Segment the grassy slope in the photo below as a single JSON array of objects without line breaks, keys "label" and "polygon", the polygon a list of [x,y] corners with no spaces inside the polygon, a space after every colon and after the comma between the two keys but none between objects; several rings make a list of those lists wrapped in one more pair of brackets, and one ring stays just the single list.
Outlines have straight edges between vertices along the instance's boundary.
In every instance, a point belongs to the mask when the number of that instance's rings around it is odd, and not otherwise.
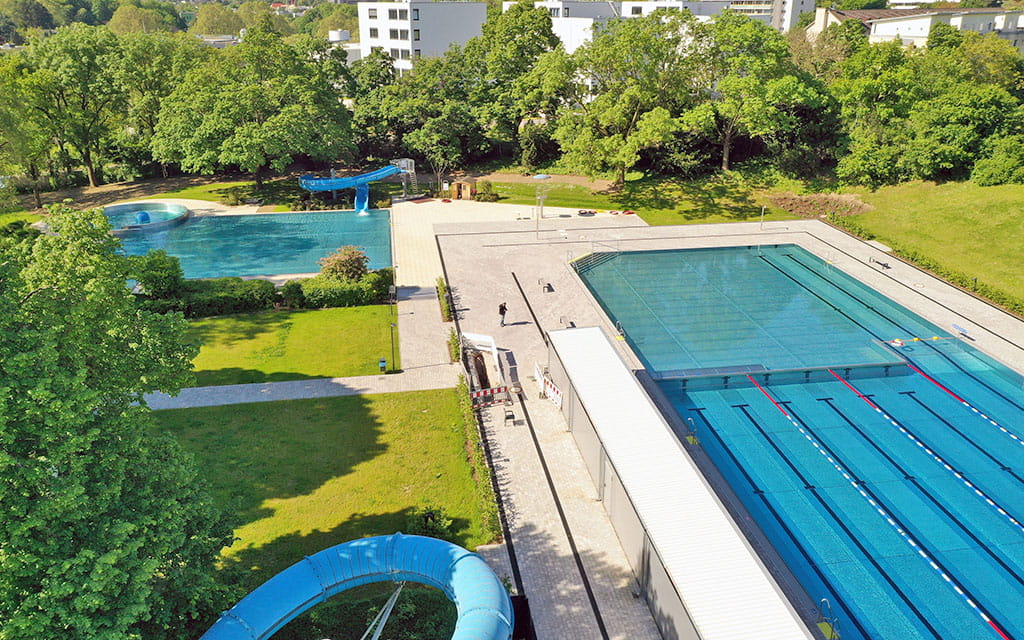
[{"label": "grassy slope", "polygon": [[481,516],[466,456],[455,390],[440,390],[163,411],[154,413],[162,430],[174,434],[194,456],[220,508],[234,518],[238,541],[224,553],[225,562],[243,570],[245,586],[252,587],[305,556],[338,543],[365,536],[387,534],[404,529],[407,516],[424,502],[444,507],[453,519],[462,544],[472,548],[483,543]]},{"label": "grassy slope", "polygon": [[[790,219],[794,217],[771,206],[767,199],[768,191],[763,187],[729,179],[714,178],[697,181],[666,178],[646,178],[628,182],[620,193],[596,192],[587,187],[552,183],[542,186],[548,191],[544,205],[575,208],[621,210],[635,210],[648,224],[659,225],[729,222],[760,219],[762,205],[768,206],[766,220]],[[537,185],[528,183],[494,183],[495,189],[502,197],[502,203],[535,205]]]},{"label": "grassy slope", "polygon": [[937,262],[1009,293],[1020,295],[1024,288],[1024,260],[1021,256],[1021,248],[1024,244],[1024,185],[981,187],[969,182],[940,184],[917,182],[879,189],[876,193],[863,193],[860,198],[876,209],[856,217],[857,221],[866,229],[877,235],[880,241],[919,251]]},{"label": "grassy slope", "polygon": [[[378,361],[382,356],[391,361],[391,342],[389,324],[395,320],[386,304],[360,307],[286,312],[264,312],[218,317],[190,322],[189,338],[202,346],[200,353],[194,362],[199,386],[288,380],[295,379],[379,374]],[[398,335],[396,326],[395,335],[396,358],[398,356]]]}]

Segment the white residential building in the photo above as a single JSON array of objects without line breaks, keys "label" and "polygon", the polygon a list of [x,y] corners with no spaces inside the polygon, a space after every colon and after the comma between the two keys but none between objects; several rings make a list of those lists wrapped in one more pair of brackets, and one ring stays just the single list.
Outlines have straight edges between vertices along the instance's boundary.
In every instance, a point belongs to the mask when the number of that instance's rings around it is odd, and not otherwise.
[{"label": "white residential building", "polygon": [[992,33],[1007,41],[1019,51],[1024,53],[1024,11],[993,8],[963,9],[907,9],[885,10],[857,10],[845,11],[823,8],[818,8],[814,22],[807,30],[809,36],[815,37],[829,26],[851,19],[861,21],[864,25],[870,42],[899,41],[906,46],[926,47],[929,33],[935,24],[943,23],[963,31],[972,31],[983,34]]},{"label": "white residential building", "polygon": [[[553,32],[562,42],[567,52],[571,53],[591,38],[594,27],[610,19],[640,17],[648,15],[658,9],[687,10],[700,20],[707,20],[724,10],[729,9],[766,23],[782,31],[792,28],[801,12],[814,10],[814,0],[624,0],[612,2],[601,2],[582,0],[537,0],[533,6],[547,10],[551,17]],[[502,3],[504,12],[516,2],[508,0]]]},{"label": "white residential building", "polygon": [[359,2],[357,6],[359,22],[360,46],[360,57],[366,57],[375,49],[384,49],[395,59],[395,68],[400,73],[410,70],[415,59],[422,57],[436,57],[442,55],[453,44],[464,45],[469,39],[481,35],[482,26],[486,19],[486,3],[478,2],[409,0],[404,2]]}]

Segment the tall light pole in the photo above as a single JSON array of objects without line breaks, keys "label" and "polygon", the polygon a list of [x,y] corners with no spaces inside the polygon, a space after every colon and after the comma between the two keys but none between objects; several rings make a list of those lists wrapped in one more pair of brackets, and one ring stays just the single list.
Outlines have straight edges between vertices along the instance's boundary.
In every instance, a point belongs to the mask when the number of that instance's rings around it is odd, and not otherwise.
[{"label": "tall light pole", "polygon": [[395,364],[395,349],[394,332],[396,325],[393,321],[390,325],[391,352],[391,368],[392,372],[396,371]]},{"label": "tall light pole", "polygon": [[544,189],[540,181],[548,180],[552,176],[545,174],[535,174],[533,179],[538,181],[535,194],[537,203],[535,215],[536,215],[535,229],[536,239],[539,239],[539,222],[543,215],[543,202],[546,198],[546,189]]}]

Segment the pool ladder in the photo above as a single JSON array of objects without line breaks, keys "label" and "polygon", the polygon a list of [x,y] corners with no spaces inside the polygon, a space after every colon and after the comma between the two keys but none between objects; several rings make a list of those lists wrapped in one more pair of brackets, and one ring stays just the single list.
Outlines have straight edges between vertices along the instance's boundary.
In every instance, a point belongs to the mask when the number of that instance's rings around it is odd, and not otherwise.
[{"label": "pool ladder", "polygon": [[826,640],[841,640],[839,619],[834,616],[831,607],[830,601],[826,598],[822,598],[819,604],[818,613],[817,625]]}]

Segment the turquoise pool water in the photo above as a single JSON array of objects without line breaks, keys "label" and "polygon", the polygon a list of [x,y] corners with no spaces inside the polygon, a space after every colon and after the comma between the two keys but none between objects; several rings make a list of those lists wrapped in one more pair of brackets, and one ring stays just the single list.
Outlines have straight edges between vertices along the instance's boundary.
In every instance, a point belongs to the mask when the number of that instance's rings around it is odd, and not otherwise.
[{"label": "turquoise pool water", "polygon": [[655,375],[673,405],[814,601],[828,599],[844,638],[917,639],[1024,638],[1024,378],[797,246],[774,247],[626,253],[599,263],[580,274],[612,319],[621,323],[627,340]]},{"label": "turquoise pool water", "polygon": [[163,249],[169,254],[179,258],[186,277],[193,278],[311,273],[319,270],[318,260],[344,245],[362,246],[368,255],[370,270],[392,266],[389,211],[373,210],[362,216],[350,211],[224,216],[194,216],[182,225],[162,231],[138,234],[122,239],[123,250],[130,255],[141,255],[152,249]]}]

